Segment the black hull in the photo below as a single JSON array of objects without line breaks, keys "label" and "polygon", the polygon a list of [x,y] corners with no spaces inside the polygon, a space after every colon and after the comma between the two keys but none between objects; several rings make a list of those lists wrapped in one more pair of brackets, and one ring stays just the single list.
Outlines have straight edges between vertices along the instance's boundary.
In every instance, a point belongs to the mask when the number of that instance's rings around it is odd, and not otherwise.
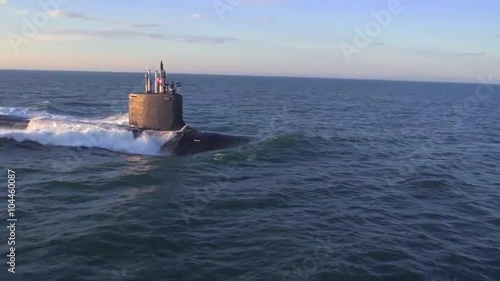
[{"label": "black hull", "polygon": [[164,145],[164,148],[168,148],[174,155],[186,155],[209,151],[218,150],[233,147],[247,143],[251,140],[247,137],[228,135],[216,133],[194,131],[180,132],[171,140]]},{"label": "black hull", "polygon": [[30,121],[29,119],[20,117],[4,115],[0,115],[0,128],[19,129],[26,129]]},{"label": "black hull", "polygon": [[[237,136],[208,132],[201,132],[190,128],[184,129],[186,130],[176,132],[172,139],[163,145],[162,150],[166,150],[175,155],[183,156],[203,152],[223,149],[244,144],[249,142],[250,138],[242,136]],[[0,115],[0,128],[21,129],[26,129],[30,121],[29,119],[20,117]],[[132,132],[136,138],[143,134],[152,132],[156,133],[169,132],[167,131],[146,131],[130,127],[123,127],[126,129],[132,131]]]}]

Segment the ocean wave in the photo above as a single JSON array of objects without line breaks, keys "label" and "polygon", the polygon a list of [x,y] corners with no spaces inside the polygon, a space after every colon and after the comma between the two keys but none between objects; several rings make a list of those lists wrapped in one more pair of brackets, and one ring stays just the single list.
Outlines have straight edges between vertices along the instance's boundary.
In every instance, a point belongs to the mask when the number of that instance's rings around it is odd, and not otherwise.
[{"label": "ocean wave", "polygon": [[92,123],[84,120],[56,119],[41,119],[33,119],[25,130],[0,129],[0,138],[5,138],[12,139],[19,142],[28,141],[33,141],[45,145],[100,148],[123,153],[150,155],[157,155],[164,144],[174,136],[175,132],[171,132],[151,134],[144,134],[137,138],[134,138],[133,134],[124,128],[113,126],[106,126],[106,124],[113,124],[117,121],[109,121],[105,119],[100,122]]}]

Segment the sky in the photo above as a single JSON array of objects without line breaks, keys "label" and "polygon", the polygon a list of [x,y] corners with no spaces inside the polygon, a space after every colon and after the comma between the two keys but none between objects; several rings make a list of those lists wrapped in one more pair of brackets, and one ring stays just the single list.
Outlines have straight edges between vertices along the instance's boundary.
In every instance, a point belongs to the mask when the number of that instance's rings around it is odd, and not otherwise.
[{"label": "sky", "polygon": [[496,0],[342,0],[85,0],[0,0],[0,69],[78,70],[140,72],[156,67],[159,60],[164,60],[168,73],[234,74],[430,81],[477,82],[479,77],[492,76],[494,81],[500,81],[500,1]]}]

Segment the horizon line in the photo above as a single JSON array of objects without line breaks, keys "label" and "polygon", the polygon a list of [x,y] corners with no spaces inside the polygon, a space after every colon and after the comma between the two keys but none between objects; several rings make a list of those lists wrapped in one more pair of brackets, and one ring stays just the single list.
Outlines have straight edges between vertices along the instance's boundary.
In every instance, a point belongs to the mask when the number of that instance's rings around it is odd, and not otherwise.
[{"label": "horizon line", "polygon": [[[348,80],[394,82],[430,83],[457,84],[477,84],[481,81],[475,82],[446,80],[414,80],[400,79],[378,78],[343,77],[333,77],[311,76],[289,75],[267,74],[248,74],[214,73],[197,73],[175,72],[170,72],[171,75],[198,75],[227,76],[250,77],[279,78],[291,78],[314,79]],[[18,69],[0,68],[0,71],[29,71],[52,72],[72,72],[95,73],[138,74],[142,74],[146,72],[132,71],[124,71],[102,70],[62,70],[42,69]],[[500,86],[500,83],[494,83],[491,85]]]}]

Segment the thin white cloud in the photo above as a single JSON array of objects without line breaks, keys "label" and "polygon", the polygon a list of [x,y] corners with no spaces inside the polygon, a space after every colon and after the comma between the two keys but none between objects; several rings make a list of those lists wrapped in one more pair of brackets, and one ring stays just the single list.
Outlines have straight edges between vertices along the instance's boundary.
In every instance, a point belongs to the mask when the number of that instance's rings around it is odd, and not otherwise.
[{"label": "thin white cloud", "polygon": [[157,24],[150,24],[136,23],[116,22],[108,22],[110,23],[105,23],[106,28],[111,29],[121,30],[136,29],[146,29],[150,28],[161,27],[165,25]]},{"label": "thin white cloud", "polygon": [[160,24],[138,23],[134,23],[117,21],[104,18],[96,16],[92,16],[81,13],[66,11],[62,10],[49,11],[49,16],[53,18],[68,19],[79,20],[91,22],[97,22],[109,24],[113,24],[123,28],[143,28],[160,27]]},{"label": "thin white cloud", "polygon": [[197,13],[193,13],[192,16],[193,19],[199,19],[203,16],[201,14]]},{"label": "thin white cloud", "polygon": [[61,18],[76,19],[88,21],[102,21],[103,19],[96,17],[89,16],[81,13],[71,12],[60,10],[55,10],[53,11],[49,11],[48,13],[50,17],[55,18]]},{"label": "thin white cloud", "polygon": [[237,41],[239,40],[233,37],[213,36],[185,35],[174,35],[163,33],[138,31],[134,30],[101,30],[79,29],[61,29],[45,33],[47,39],[51,37],[48,35],[56,36],[60,40],[61,36],[67,36],[70,38],[104,38],[108,39],[131,38],[138,38],[181,42],[198,43],[219,44]]},{"label": "thin white cloud", "polygon": [[0,0],[0,6],[2,4],[6,4],[7,2],[7,0]]},{"label": "thin white cloud", "polygon": [[146,28],[155,27],[159,27],[162,25],[158,24],[128,24],[131,26],[137,28]]},{"label": "thin white cloud", "polygon": [[485,56],[488,54],[485,52],[460,52],[448,51],[436,49],[414,49],[413,51],[415,54],[427,56],[434,56],[454,58],[459,57],[478,57]]},{"label": "thin white cloud", "polygon": [[47,34],[41,34],[33,38],[32,42],[35,43],[60,42],[69,41],[72,41],[83,40],[87,38],[85,36],[71,35],[48,34]]},{"label": "thin white cloud", "polygon": [[473,57],[482,56],[486,55],[486,52],[464,52],[466,53],[462,53],[459,55],[465,56],[469,56]]}]

